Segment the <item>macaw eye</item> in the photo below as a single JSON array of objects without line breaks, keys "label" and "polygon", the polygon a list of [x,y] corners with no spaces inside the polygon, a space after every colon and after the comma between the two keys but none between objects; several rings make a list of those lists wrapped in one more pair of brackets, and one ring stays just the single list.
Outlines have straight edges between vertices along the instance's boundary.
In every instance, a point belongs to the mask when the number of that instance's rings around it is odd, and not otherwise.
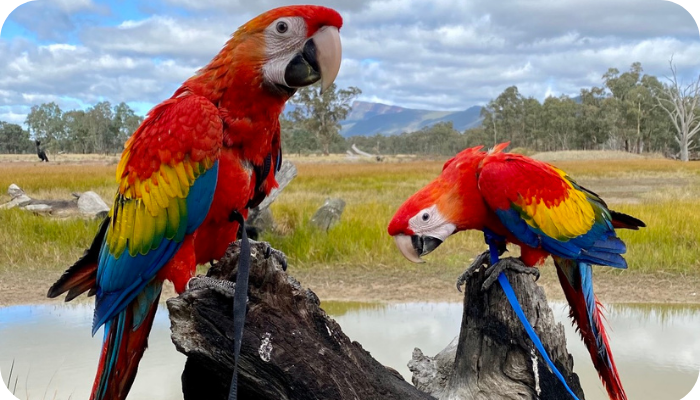
[{"label": "macaw eye", "polygon": [[288,30],[288,25],[286,22],[282,21],[281,21],[276,24],[276,29],[278,33],[283,34],[287,32]]},{"label": "macaw eye", "polygon": [[428,214],[427,212],[422,215],[422,220],[427,222],[430,217],[429,212]]}]

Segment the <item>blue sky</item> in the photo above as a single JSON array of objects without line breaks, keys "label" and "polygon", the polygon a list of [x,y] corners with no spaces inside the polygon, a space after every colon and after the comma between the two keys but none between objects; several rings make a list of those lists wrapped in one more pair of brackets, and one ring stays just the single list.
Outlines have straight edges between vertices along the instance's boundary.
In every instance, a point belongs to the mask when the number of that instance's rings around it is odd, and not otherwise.
[{"label": "blue sky", "polygon": [[[601,85],[601,77],[610,66],[626,71],[633,62],[640,61],[647,73],[661,76],[668,72],[668,60],[672,55],[685,80],[700,74],[700,39],[698,29],[690,14],[678,5],[660,0],[504,0],[500,2],[477,0],[311,0],[337,9],[346,21],[341,33],[345,53],[338,82],[341,87],[358,86],[364,91],[360,99],[416,108],[460,110],[489,101],[510,85],[517,85],[523,94],[541,99],[548,95],[576,95],[580,88]],[[127,102],[141,114],[172,94],[179,84],[212,58],[238,26],[264,10],[292,3],[278,0],[168,0],[146,1],[118,0],[38,0],[22,5],[10,14],[0,33],[0,120],[21,123],[32,105],[55,100],[64,110],[88,107],[98,101]]]}]

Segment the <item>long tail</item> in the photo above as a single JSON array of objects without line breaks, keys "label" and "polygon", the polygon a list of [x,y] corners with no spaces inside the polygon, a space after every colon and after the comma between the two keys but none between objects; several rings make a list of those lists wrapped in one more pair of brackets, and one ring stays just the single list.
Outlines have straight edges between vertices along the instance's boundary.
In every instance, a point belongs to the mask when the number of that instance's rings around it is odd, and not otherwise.
[{"label": "long tail", "polygon": [[86,291],[90,291],[88,295],[92,295],[95,293],[97,269],[100,251],[111,219],[107,216],[103,221],[89,249],[87,249],[79,260],[65,271],[61,277],[56,281],[48,291],[47,296],[50,298],[54,298],[68,291],[65,301],[68,302]]},{"label": "long tail", "polygon": [[96,377],[93,386],[90,400],[125,400],[136,375],[139,363],[147,346],[147,339],[152,326],[162,288],[162,282],[154,281],[147,286],[141,294],[118,315],[106,323],[102,349]]},{"label": "long tail", "polygon": [[601,306],[593,292],[592,273],[592,265],[585,263],[553,256],[559,279],[570,307],[570,316],[576,324],[579,332],[591,356],[594,365],[609,395],[611,400],[626,400],[627,396],[622,386],[618,372],[614,362],[607,336],[602,320]]}]

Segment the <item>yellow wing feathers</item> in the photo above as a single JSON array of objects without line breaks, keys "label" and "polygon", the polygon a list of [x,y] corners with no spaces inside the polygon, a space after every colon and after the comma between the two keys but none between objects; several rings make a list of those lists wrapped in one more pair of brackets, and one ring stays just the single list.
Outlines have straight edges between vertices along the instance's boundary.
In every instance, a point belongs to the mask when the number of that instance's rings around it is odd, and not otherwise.
[{"label": "yellow wing feathers", "polygon": [[566,187],[566,195],[554,200],[547,201],[540,196],[534,195],[521,199],[520,206],[524,218],[529,225],[540,230],[547,235],[558,240],[567,240],[588,233],[595,221],[595,211],[585,193],[574,187],[564,172],[556,168],[552,167],[561,177]]},{"label": "yellow wing feathers", "polygon": [[107,241],[110,252],[117,258],[128,248],[129,255],[144,254],[158,247],[163,238],[181,240],[185,233],[187,221],[187,199],[190,189],[197,177],[213,166],[215,161],[207,159],[197,162],[191,162],[187,157],[182,161],[173,165],[163,164],[146,179],[142,179],[132,172],[125,174],[126,162],[122,162],[128,158],[128,148],[117,169],[119,189],[110,212],[111,224],[107,234]]}]

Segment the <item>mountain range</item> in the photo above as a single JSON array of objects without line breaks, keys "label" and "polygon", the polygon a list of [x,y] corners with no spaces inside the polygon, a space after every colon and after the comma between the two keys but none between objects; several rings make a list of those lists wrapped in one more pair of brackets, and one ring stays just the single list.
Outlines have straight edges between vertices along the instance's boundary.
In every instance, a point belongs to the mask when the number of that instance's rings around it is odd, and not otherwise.
[{"label": "mountain range", "polygon": [[352,110],[346,119],[341,122],[341,135],[348,137],[361,135],[370,136],[377,134],[392,135],[419,130],[423,128],[441,122],[452,122],[456,130],[461,131],[480,126],[481,122],[480,111],[482,106],[474,106],[462,111],[445,111],[413,109],[377,103],[361,101],[355,101],[352,105]]}]

